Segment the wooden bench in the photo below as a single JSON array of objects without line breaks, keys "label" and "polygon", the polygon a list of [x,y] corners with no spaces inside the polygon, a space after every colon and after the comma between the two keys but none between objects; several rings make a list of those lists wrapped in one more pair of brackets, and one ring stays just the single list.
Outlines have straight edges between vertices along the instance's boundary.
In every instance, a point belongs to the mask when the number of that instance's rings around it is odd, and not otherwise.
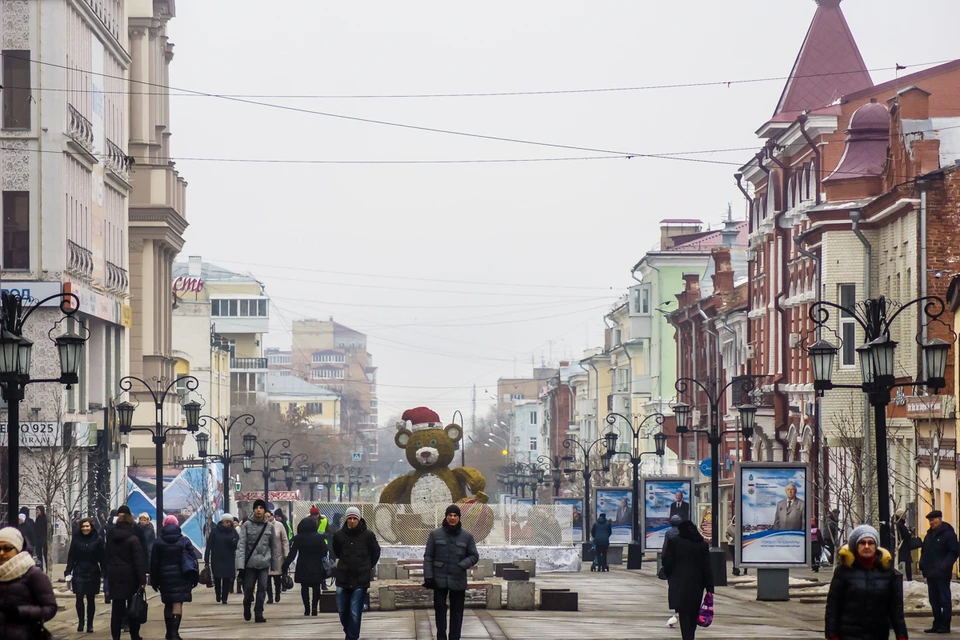
[{"label": "wooden bench", "polygon": [[[388,586],[379,587],[380,611],[396,611],[396,599],[397,593],[412,592],[424,592],[429,591],[419,584],[397,584]],[[467,590],[486,590],[486,609],[500,609],[502,605],[502,585],[498,584],[473,582],[467,584]]]}]

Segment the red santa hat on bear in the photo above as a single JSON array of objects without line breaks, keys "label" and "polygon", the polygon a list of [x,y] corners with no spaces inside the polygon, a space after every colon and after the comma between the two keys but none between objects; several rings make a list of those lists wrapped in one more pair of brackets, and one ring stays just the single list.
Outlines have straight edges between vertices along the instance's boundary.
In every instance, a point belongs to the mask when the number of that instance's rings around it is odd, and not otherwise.
[{"label": "red santa hat on bear", "polygon": [[426,407],[417,407],[404,412],[401,419],[404,423],[410,422],[412,432],[432,429],[443,429],[443,425],[438,414],[432,410]]}]

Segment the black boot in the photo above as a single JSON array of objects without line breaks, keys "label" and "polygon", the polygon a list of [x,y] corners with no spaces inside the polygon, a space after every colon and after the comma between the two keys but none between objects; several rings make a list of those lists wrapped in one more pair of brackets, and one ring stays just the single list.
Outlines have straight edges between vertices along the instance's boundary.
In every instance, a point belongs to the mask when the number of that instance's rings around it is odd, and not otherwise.
[{"label": "black boot", "polygon": [[171,640],[172,635],[171,626],[171,617],[164,616],[165,629],[165,633],[164,640]]},{"label": "black boot", "polygon": [[243,605],[244,613],[243,613],[245,621],[249,622],[251,619],[251,605],[246,602],[245,601]]},{"label": "black boot", "polygon": [[179,633],[179,629],[182,621],[182,614],[175,614],[171,616],[170,630],[171,630],[170,640],[182,640],[182,639]]},{"label": "black boot", "polygon": [[80,618],[78,623],[77,632],[82,632],[84,629],[84,619]]}]

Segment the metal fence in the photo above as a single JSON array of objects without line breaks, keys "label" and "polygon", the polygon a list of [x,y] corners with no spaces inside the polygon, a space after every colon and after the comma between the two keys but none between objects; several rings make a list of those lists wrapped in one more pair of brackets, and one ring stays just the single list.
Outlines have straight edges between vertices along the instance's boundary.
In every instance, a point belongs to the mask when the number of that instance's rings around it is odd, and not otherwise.
[{"label": "metal fence", "polygon": [[[537,546],[551,547],[573,545],[572,510],[571,505],[510,505],[470,503],[461,506],[463,527],[473,534],[479,546]],[[369,529],[373,530],[383,544],[424,545],[430,532],[442,524],[448,504],[418,504],[415,509],[412,505],[360,503],[352,505],[348,503],[317,503],[306,501],[292,502],[294,523],[308,517],[310,508],[316,506],[329,520],[333,529],[343,525],[343,514],[349,506],[357,506]]]}]

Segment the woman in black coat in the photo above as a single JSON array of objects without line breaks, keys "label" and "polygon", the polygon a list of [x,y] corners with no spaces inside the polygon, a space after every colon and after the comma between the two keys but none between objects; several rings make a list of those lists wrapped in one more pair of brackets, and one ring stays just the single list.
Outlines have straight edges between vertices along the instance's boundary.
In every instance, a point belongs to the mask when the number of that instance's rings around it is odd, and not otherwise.
[{"label": "woman in black coat", "polygon": [[[310,615],[317,616],[319,599],[324,580],[326,576],[323,565],[323,560],[327,555],[328,549],[325,536],[317,531],[317,523],[310,518],[304,518],[298,525],[298,533],[294,538],[288,555],[282,566],[282,572],[286,573],[294,559],[298,558],[295,577],[295,582],[301,585],[301,594],[305,616]],[[311,586],[313,590],[312,602],[310,596],[310,590]]]},{"label": "woman in black coat", "polygon": [[897,639],[908,638],[904,615],[903,597],[901,576],[893,567],[893,558],[889,551],[878,547],[879,533],[869,525],[860,525],[849,535],[848,544],[838,550],[838,561],[829,589],[825,612],[825,637],[830,639],[849,640],[887,640],[892,628]]},{"label": "woman in black coat", "polygon": [[679,533],[668,542],[662,555],[662,566],[668,581],[668,592],[669,608],[675,611],[680,625],[682,640],[694,640],[700,608],[704,595],[704,591],[714,593],[714,584],[709,555],[709,547],[693,522],[688,520],[681,522],[678,526]]},{"label": "woman in black coat", "polygon": [[184,554],[190,553],[196,558],[201,557],[189,539],[183,536],[176,516],[169,515],[164,518],[160,533],[155,543],[151,560],[150,583],[154,590],[160,592],[164,608],[164,614],[168,640],[181,640],[179,629],[182,619],[182,607],[183,603],[192,601],[192,591],[198,581],[198,576],[185,574],[183,570]]},{"label": "woman in black coat", "polygon": [[94,528],[92,519],[86,518],[80,521],[77,534],[73,537],[69,550],[65,575],[71,576],[71,588],[76,597],[76,609],[78,617],[78,633],[84,630],[84,600],[86,600],[86,633],[92,633],[95,614],[95,596],[100,593],[101,581],[105,559],[104,543]]},{"label": "woman in black coat", "polygon": [[217,602],[228,604],[228,594],[231,590],[232,582],[236,574],[236,551],[239,540],[239,536],[234,526],[234,517],[228,513],[224,513],[221,521],[207,537],[204,561],[211,568]]},{"label": "woman in black coat", "polygon": [[[105,550],[107,561],[106,573],[112,601],[111,624],[111,632],[113,640],[120,640],[121,626],[125,619],[132,599],[137,592],[145,588],[146,580],[145,576],[146,570],[142,548],[138,538],[134,532],[135,523],[131,515],[121,513],[107,535]],[[129,620],[131,640],[140,640],[139,623],[133,620]]]},{"label": "woman in black coat", "polygon": [[57,603],[50,580],[35,564],[30,548],[17,528],[4,526],[0,531],[0,637],[4,640],[32,640],[40,636],[43,624],[53,618],[58,610]]}]

